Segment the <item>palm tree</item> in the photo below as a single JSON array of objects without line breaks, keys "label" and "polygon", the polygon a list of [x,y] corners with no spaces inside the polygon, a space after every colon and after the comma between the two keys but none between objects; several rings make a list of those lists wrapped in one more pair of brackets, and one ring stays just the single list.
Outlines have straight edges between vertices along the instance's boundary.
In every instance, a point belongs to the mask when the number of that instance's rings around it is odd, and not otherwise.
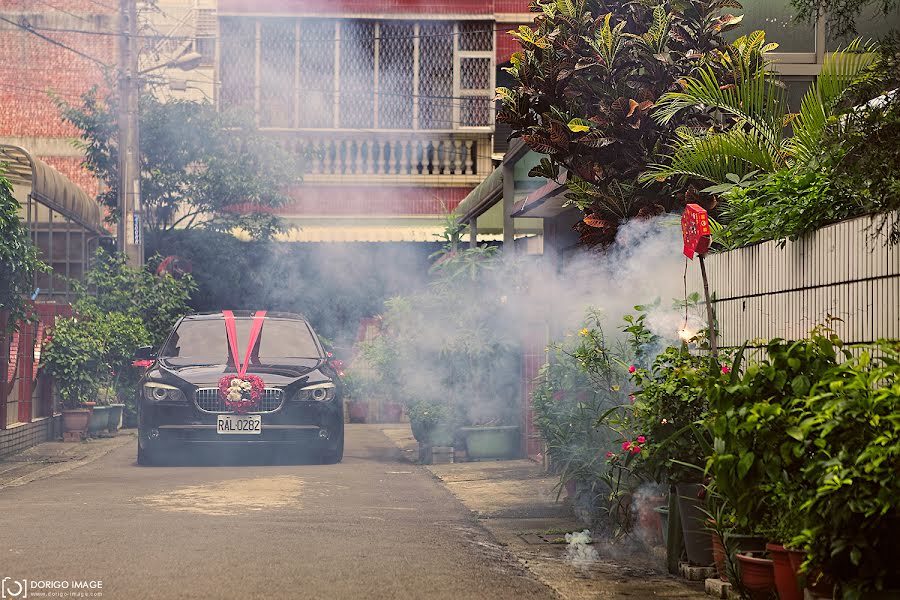
[{"label": "palm tree", "polygon": [[828,56],[815,83],[803,97],[799,113],[789,113],[786,90],[771,68],[760,69],[748,61],[732,60],[733,82],[723,84],[712,69],[702,68],[698,75],[682,81],[683,91],[668,93],[661,97],[653,116],[661,124],[666,124],[687,110],[708,115],[716,125],[707,131],[682,127],[677,129],[672,153],[664,164],[652,164],[639,179],[644,182],[679,177],[683,180],[696,179],[722,184],[755,172],[767,174],[789,166],[813,168],[827,127],[841,127],[839,100],[845,91],[860,80],[877,60],[875,43],[863,45],[858,38],[846,48]]}]

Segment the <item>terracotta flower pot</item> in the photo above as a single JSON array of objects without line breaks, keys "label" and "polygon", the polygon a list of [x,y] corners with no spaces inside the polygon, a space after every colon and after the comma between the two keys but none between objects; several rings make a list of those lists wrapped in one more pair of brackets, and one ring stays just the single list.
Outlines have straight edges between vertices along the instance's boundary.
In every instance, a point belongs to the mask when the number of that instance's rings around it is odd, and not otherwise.
[{"label": "terracotta flower pot", "polygon": [[382,407],[382,412],[385,423],[400,423],[402,412],[402,406],[397,403],[385,403]]},{"label": "terracotta flower pot", "polygon": [[66,409],[62,411],[64,432],[81,432],[82,434],[87,431],[91,413],[90,409]]},{"label": "terracotta flower pot", "polygon": [[348,406],[349,414],[351,423],[366,423],[368,418],[368,404],[361,401],[349,401]]},{"label": "terracotta flower pot", "polygon": [[736,555],[740,568],[741,582],[749,593],[752,600],[771,600],[775,593],[775,581],[773,560],[757,557],[746,554],[739,553]]},{"label": "terracotta flower pot", "polygon": [[803,594],[798,581],[798,571],[793,568],[791,562],[788,550],[783,545],[777,544],[767,544],[766,549],[772,558],[774,572],[775,584],[778,594],[780,600],[803,600]]},{"label": "terracotta flower pot", "polygon": [[727,553],[723,542],[718,532],[716,531],[711,531],[712,545],[712,551],[717,573],[720,580],[728,582],[727,571]]}]

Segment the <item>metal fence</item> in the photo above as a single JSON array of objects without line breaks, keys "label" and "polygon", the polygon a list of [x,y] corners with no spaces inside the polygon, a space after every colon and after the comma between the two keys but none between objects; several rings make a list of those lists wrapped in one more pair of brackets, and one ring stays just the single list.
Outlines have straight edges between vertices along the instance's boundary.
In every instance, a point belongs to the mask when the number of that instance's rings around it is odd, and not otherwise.
[{"label": "metal fence", "polygon": [[[866,343],[882,338],[900,339],[900,246],[888,244],[888,229],[900,216],[893,214],[886,216],[864,217],[825,227],[795,242],[787,242],[783,248],[772,242],[711,255],[707,259],[708,275],[720,330],[720,346],[737,347],[747,341],[778,337],[788,339],[802,338],[814,327],[835,318],[830,325],[846,343]],[[702,291],[699,267],[695,260],[689,270],[689,288]]]}]

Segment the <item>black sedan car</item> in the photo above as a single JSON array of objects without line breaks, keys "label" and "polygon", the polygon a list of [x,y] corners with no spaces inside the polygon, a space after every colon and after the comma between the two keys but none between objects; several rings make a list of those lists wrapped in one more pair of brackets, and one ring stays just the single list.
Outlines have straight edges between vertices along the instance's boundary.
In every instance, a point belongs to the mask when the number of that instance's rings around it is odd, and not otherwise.
[{"label": "black sedan car", "polygon": [[312,327],[301,316],[285,313],[224,312],[186,316],[177,322],[158,355],[154,357],[148,347],[140,350],[137,357],[154,360],[140,382],[138,402],[139,426],[138,464],[148,465],[158,461],[164,455],[185,456],[205,447],[232,457],[250,451],[255,447],[266,447],[286,458],[313,455],[326,464],[342,461],[344,440],[344,423],[340,381]]}]

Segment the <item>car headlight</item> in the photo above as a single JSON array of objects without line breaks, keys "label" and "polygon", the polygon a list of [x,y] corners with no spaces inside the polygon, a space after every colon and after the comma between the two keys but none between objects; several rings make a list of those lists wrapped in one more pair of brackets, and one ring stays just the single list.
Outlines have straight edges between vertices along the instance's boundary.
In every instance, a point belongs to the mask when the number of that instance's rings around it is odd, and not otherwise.
[{"label": "car headlight", "polygon": [[323,402],[328,401],[334,398],[336,393],[336,385],[332,382],[325,382],[304,387],[298,391],[295,399],[299,401],[310,401]]},{"label": "car headlight", "polygon": [[184,393],[176,387],[167,384],[152,382],[144,383],[143,390],[144,398],[149,401],[156,402],[185,402],[186,400]]}]

